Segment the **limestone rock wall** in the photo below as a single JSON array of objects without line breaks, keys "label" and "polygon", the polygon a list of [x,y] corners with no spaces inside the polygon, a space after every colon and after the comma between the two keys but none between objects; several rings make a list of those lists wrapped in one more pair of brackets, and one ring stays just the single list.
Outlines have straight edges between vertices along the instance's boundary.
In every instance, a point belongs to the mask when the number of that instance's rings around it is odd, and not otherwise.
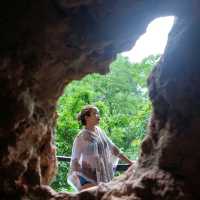
[{"label": "limestone rock wall", "polygon": [[[84,1],[76,0],[43,0],[39,1],[27,0],[18,1],[14,0],[1,2],[0,11],[0,87],[1,91],[0,106],[1,115],[0,120],[0,193],[1,199],[129,199],[137,200],[154,199],[199,199],[200,194],[198,188],[199,172],[199,120],[200,116],[199,97],[199,42],[199,16],[198,12],[199,4],[197,0],[172,0],[164,2],[160,0],[141,1],[135,0],[107,0],[88,0]],[[110,62],[114,59],[117,53],[131,48],[137,39],[144,31],[150,21],[157,17],[167,15],[175,15],[177,19],[169,38],[167,49],[160,62],[153,71],[148,80],[150,96],[153,106],[153,111],[148,133],[141,147],[141,154],[138,163],[130,168],[124,175],[107,184],[102,184],[98,187],[78,194],[71,194],[57,193],[47,186],[56,172],[56,165],[53,127],[56,120],[55,105],[65,86],[73,79],[79,79],[85,75],[93,72],[106,73]]]}]

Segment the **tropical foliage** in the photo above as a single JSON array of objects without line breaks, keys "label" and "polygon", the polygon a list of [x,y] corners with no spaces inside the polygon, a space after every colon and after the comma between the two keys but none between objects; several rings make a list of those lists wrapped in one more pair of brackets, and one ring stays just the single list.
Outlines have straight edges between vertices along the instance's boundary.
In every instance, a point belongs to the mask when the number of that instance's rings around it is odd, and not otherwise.
[{"label": "tropical foliage", "polygon": [[[151,110],[151,106],[148,95],[146,80],[152,68],[159,59],[159,56],[150,56],[142,61],[141,63],[130,63],[128,59],[119,55],[117,59],[110,65],[110,72],[106,75],[93,74],[87,76],[80,81],[74,81],[66,87],[63,96],[60,97],[57,106],[58,117],[56,129],[56,136],[57,154],[60,155],[70,156],[74,138],[81,128],[76,119],[77,114],[85,104],[94,104],[99,108],[101,117],[100,125],[101,127],[118,147],[131,159],[137,159],[140,143],[144,136],[147,123]],[[59,162],[59,170],[56,178],[52,184],[53,188],[60,191],[72,190],[67,183],[67,179],[68,163]]]}]

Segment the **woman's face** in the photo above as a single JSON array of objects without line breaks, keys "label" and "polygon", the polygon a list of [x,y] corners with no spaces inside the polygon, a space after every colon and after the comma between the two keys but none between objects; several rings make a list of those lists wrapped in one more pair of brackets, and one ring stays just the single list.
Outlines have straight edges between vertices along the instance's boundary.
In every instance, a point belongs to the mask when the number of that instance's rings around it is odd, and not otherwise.
[{"label": "woman's face", "polygon": [[92,110],[91,108],[90,116],[87,116],[85,117],[86,121],[86,125],[94,126],[98,124],[99,124],[100,118],[98,109],[94,108]]}]

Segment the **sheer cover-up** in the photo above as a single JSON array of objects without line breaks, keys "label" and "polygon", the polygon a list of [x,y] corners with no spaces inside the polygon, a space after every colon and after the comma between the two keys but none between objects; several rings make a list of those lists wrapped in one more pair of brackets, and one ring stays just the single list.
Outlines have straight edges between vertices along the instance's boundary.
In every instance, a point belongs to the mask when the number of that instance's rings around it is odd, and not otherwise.
[{"label": "sheer cover-up", "polygon": [[68,178],[68,182],[75,190],[80,190],[81,188],[80,180],[78,176],[82,176],[84,178],[88,181],[96,185],[101,182],[108,182],[112,179],[117,165],[119,160],[118,156],[119,154],[119,150],[99,127],[95,127],[96,130],[95,133],[86,129],[82,129],[75,139],[74,141],[70,166],[70,170]]}]

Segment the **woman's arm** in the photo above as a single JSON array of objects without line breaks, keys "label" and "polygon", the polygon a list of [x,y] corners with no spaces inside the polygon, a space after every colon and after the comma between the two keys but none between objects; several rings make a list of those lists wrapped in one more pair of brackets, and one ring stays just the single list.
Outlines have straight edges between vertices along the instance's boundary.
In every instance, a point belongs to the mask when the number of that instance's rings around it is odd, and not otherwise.
[{"label": "woman's arm", "polygon": [[121,160],[122,160],[131,165],[132,164],[134,163],[132,161],[128,159],[128,157],[123,154],[116,146],[111,147],[113,148],[113,154],[119,158]]},{"label": "woman's arm", "polygon": [[112,151],[112,155],[113,154],[121,160],[122,160],[131,165],[132,164],[134,163],[126,157],[117,147],[105,133],[100,129],[101,134],[104,136],[110,147]]},{"label": "woman's arm", "polygon": [[131,165],[132,164],[134,163],[132,161],[128,159],[129,158],[125,156],[125,155],[121,153],[117,156],[121,159],[119,160],[122,160],[126,162]]}]

